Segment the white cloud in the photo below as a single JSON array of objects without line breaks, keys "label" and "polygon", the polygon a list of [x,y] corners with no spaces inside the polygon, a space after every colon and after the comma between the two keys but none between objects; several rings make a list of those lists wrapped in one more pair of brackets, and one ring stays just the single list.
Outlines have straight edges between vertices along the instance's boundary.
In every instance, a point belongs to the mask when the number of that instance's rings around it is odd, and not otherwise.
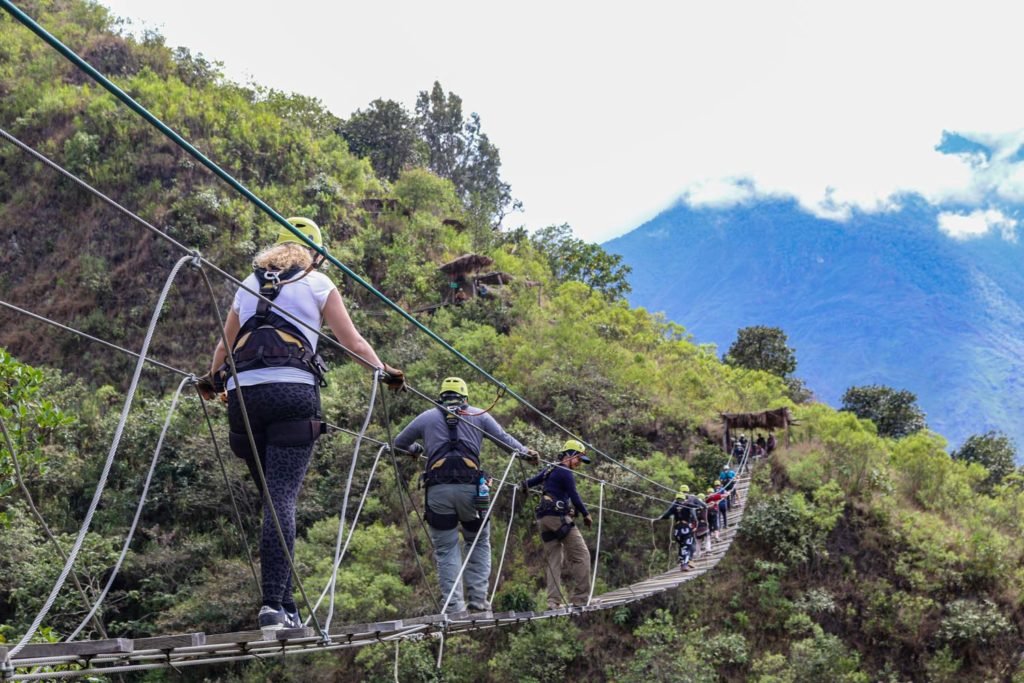
[{"label": "white cloud", "polygon": [[995,209],[978,209],[966,214],[951,212],[943,212],[938,215],[938,226],[941,231],[954,239],[965,240],[983,236],[993,229],[999,230],[1003,238],[1015,242],[1018,222]]}]

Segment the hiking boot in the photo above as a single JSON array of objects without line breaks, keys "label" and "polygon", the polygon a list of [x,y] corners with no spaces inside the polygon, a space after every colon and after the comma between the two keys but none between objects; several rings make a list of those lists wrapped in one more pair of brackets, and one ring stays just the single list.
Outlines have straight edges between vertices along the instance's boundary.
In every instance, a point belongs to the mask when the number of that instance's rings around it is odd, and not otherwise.
[{"label": "hiking boot", "polygon": [[492,608],[490,604],[486,602],[478,603],[474,602],[470,602],[466,605],[469,612],[490,612]]},{"label": "hiking boot", "polygon": [[258,616],[258,620],[259,628],[265,630],[279,630],[283,628],[291,628],[289,617],[284,609],[275,609],[267,605],[263,605],[260,610]]},{"label": "hiking boot", "polygon": [[686,572],[691,570],[691,567],[689,563],[680,563],[680,571]]}]

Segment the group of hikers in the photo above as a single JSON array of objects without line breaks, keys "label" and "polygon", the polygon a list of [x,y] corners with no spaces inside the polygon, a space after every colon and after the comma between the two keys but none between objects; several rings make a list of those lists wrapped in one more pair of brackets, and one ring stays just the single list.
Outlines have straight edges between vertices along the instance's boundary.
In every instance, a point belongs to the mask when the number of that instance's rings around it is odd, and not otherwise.
[{"label": "group of hikers", "polygon": [[[198,380],[198,389],[206,400],[219,396],[227,403],[230,447],[246,463],[254,480],[265,495],[260,549],[262,601],[257,617],[260,629],[299,628],[301,621],[292,588],[297,499],[318,436],[325,432],[319,393],[327,369],[317,351],[318,334],[324,322],[358,362],[378,374],[380,381],[396,392],[405,388],[404,372],[383,362],[355,327],[334,283],[316,269],[324,252],[320,228],[309,218],[295,217],[287,220],[317,248],[283,227],[275,243],[255,255],[252,272],[236,292],[208,372]],[[469,405],[466,381],[454,376],[442,380],[436,404],[417,415],[394,439],[394,448],[424,461],[425,519],[433,545],[439,583],[449,612],[490,610],[487,594],[491,567],[489,525],[485,518],[492,482],[481,466],[480,453],[485,434],[531,464],[540,462],[540,454],[509,435],[487,411]],[[554,462],[519,484],[525,492],[536,488],[540,494],[535,513],[543,546],[548,608],[586,604],[590,594],[591,555],[575,520],[591,527],[592,519],[577,490],[573,470],[591,462],[584,443],[572,438],[564,443]],[[701,540],[706,550],[726,525],[730,495],[735,501],[735,472],[727,469],[701,500],[684,485],[671,506],[659,519],[673,519],[681,569],[687,570]],[[459,529],[469,554],[464,567]],[[563,568],[569,578],[564,592],[561,582]]]}]

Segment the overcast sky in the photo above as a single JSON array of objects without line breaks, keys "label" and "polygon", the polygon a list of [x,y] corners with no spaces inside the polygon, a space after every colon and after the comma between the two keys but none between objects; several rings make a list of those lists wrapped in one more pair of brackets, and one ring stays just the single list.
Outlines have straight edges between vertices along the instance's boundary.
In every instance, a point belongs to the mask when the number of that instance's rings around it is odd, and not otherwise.
[{"label": "overcast sky", "polygon": [[[892,194],[913,190],[936,202],[957,199],[962,208],[945,219],[946,231],[967,234],[1012,220],[990,205],[994,191],[1009,200],[1024,187],[1024,173],[1015,162],[999,165],[1020,147],[1024,98],[1017,80],[1024,4],[1009,2],[808,1],[587,3],[522,0],[504,3],[407,0],[358,2],[178,0],[100,0],[118,15],[134,19],[134,28],[157,28],[172,46],[182,45],[224,64],[229,78],[319,97],[333,113],[344,117],[376,98],[395,99],[412,109],[417,92],[437,81],[462,97],[465,110],[480,113],[484,131],[501,150],[504,176],[526,209],[505,222],[533,229],[567,221],[581,238],[601,242],[630,230],[684,196],[693,203],[732,201],[753,195],[792,195],[813,213],[842,219],[850,205],[877,211],[891,205]],[[988,159],[936,152],[944,129],[983,141],[997,152]]]}]

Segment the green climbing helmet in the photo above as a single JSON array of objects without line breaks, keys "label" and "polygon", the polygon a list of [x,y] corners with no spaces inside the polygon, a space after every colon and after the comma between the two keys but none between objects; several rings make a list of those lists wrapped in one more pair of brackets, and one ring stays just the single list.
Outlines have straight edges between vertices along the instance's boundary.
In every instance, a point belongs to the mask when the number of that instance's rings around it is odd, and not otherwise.
[{"label": "green climbing helmet", "polygon": [[[311,240],[317,247],[323,248],[323,242],[321,230],[313,220],[303,217],[292,217],[287,219],[296,229]],[[308,247],[309,245],[282,225],[279,230],[277,240],[275,244],[281,244],[289,242],[297,243]]]},{"label": "green climbing helmet", "polygon": [[466,382],[462,378],[456,377],[448,377],[443,379],[440,386],[439,394],[443,395],[447,393],[455,393],[464,398],[468,398],[468,390]]}]

